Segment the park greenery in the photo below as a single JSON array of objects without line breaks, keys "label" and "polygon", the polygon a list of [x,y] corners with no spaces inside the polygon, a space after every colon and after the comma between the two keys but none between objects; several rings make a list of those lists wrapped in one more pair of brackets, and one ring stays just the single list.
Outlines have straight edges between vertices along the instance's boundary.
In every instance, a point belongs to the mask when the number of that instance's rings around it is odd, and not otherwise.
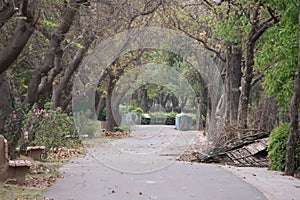
[{"label": "park greenery", "polygon": [[[270,142],[268,148],[268,154],[270,158],[270,164],[269,169],[274,170],[283,171],[285,167],[286,143],[288,138],[290,127],[291,126],[287,123],[280,123],[278,126],[273,129],[270,135]],[[299,159],[300,153],[300,142],[298,139],[296,150],[296,159]],[[296,167],[300,167],[300,163],[296,163]]]},{"label": "park greenery", "polygon": [[[23,132],[29,132],[29,145],[44,145],[49,149],[58,146],[72,146],[66,136],[77,136],[81,134],[92,136],[98,125],[93,119],[106,120],[105,131],[131,131],[125,127],[119,127],[121,115],[127,112],[150,113],[151,117],[174,118],[178,112],[186,112],[193,116],[196,130],[204,130],[213,144],[218,144],[218,133],[226,131],[230,126],[242,130],[249,129],[271,133],[269,151],[270,169],[285,170],[286,175],[294,175],[299,157],[299,108],[300,94],[299,7],[291,0],[237,0],[233,1],[193,0],[189,1],[169,0],[70,0],[66,1],[52,0],[7,0],[0,2],[0,131],[9,141],[10,157],[14,156],[14,149],[21,144]],[[94,51],[99,44],[108,38],[122,32],[145,27],[155,27],[169,29],[180,33],[192,39],[209,53],[211,61],[218,69],[224,85],[223,105],[225,109],[217,112],[217,102],[212,97],[211,87],[201,71],[194,69],[189,60],[174,53],[157,49],[141,49],[120,55],[101,73],[96,75],[98,80],[87,80],[95,85],[95,91],[88,91],[92,100],[85,104],[85,112],[78,116],[82,125],[74,124],[72,102],[73,94],[79,91],[72,91],[78,70],[85,59],[97,57]],[[225,118],[220,131],[211,131],[215,120],[221,116]],[[149,81],[147,77],[155,77],[166,82]],[[191,86],[193,92],[178,85],[187,84]],[[168,73],[172,75],[166,79],[162,76]],[[100,68],[100,63],[93,63]]]}]

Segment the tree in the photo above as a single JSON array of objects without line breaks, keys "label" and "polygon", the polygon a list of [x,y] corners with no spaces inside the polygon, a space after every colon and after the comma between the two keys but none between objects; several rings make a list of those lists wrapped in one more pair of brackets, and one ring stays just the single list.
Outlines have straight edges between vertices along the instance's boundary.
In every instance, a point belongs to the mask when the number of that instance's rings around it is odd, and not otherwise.
[{"label": "tree", "polygon": [[290,104],[289,108],[290,114],[290,132],[286,146],[286,156],[285,173],[286,175],[293,176],[295,171],[295,159],[296,145],[299,138],[299,116],[300,94],[300,39],[299,41],[300,35],[300,13],[298,10],[298,37],[299,35],[298,41],[299,39],[298,45],[299,43],[298,50],[298,65],[294,78],[294,86],[293,93]]},{"label": "tree", "polygon": [[4,2],[0,4],[0,28],[3,29],[4,24],[6,24],[10,19],[12,17],[17,13],[17,22],[12,35],[9,39],[4,42],[0,49],[0,74],[7,70],[14,62],[17,58],[27,43],[30,37],[34,31],[37,20],[35,17],[35,10],[37,5],[37,1],[19,0],[15,2],[14,1]]},{"label": "tree", "polygon": [[[28,85],[28,89],[27,96],[24,102],[24,107],[27,103],[31,105],[37,102],[39,96],[43,91],[46,86],[46,84],[40,85],[43,77],[47,75],[50,70],[57,66],[55,64],[61,65],[55,62],[57,58],[60,59],[63,53],[61,48],[61,44],[64,40],[66,35],[69,31],[73,23],[75,17],[78,12],[81,5],[87,2],[87,0],[71,0],[66,6],[67,8],[64,14],[62,14],[62,18],[61,22],[57,27],[54,33],[50,36],[49,46],[44,59],[42,65],[33,72],[32,76]],[[47,84],[52,84],[52,82],[56,75],[53,75],[50,80],[45,83]]]}]

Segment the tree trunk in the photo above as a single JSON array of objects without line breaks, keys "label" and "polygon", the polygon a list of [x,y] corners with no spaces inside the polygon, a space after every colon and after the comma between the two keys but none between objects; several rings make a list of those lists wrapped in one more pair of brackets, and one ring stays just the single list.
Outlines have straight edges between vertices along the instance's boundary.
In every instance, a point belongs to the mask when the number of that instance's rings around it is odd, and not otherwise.
[{"label": "tree trunk", "polygon": [[148,99],[148,95],[146,86],[144,84],[141,88],[141,92],[142,96],[141,101],[141,107],[144,113],[148,112],[149,108],[148,102],[149,103]]},{"label": "tree trunk", "polygon": [[249,39],[249,41],[247,45],[246,61],[245,66],[245,70],[242,78],[241,85],[241,91],[239,103],[239,109],[238,122],[239,128],[246,129],[247,127],[247,121],[248,107],[250,95],[251,87],[251,83],[253,78],[253,74],[254,54],[254,45],[256,44]]},{"label": "tree trunk", "polygon": [[253,76],[254,55],[255,45],[257,41],[262,35],[265,31],[274,26],[280,20],[280,16],[272,16],[269,21],[264,21],[260,22],[260,18],[259,16],[262,8],[260,1],[255,1],[255,6],[253,12],[253,18],[254,20],[250,32],[248,33],[248,37],[246,45],[246,50],[245,67],[244,72],[241,83],[241,92],[239,102],[238,124],[239,128],[243,129],[247,128],[247,121],[248,107],[251,88],[251,84],[254,74]]},{"label": "tree trunk", "polygon": [[267,132],[271,132],[275,126],[278,122],[278,116],[277,118],[278,112],[277,103],[275,97],[267,97],[267,94],[265,90],[262,96],[258,106],[257,112],[259,112],[255,115],[256,117],[256,124],[254,128],[258,128],[259,129]]},{"label": "tree trunk", "polygon": [[1,96],[0,101],[0,134],[4,134],[5,123],[6,123],[7,118],[12,117],[10,118],[14,117],[11,115],[12,111],[12,106],[11,89],[9,82],[9,80],[5,71],[4,73],[0,74],[0,92]]},{"label": "tree trunk", "polygon": [[242,67],[241,62],[242,64],[242,49],[239,47],[233,47],[232,52],[232,57],[230,63],[232,63],[231,67],[229,68],[230,76],[230,87],[231,91],[230,96],[230,125],[236,125],[238,120],[238,111],[240,92],[239,87],[240,89],[241,84],[242,70],[241,72]]},{"label": "tree trunk", "polygon": [[17,0],[9,2],[0,1],[0,30],[4,24],[15,14],[17,10],[16,8],[18,8],[19,10],[20,5],[22,1],[23,0]]},{"label": "tree trunk", "polygon": [[211,132],[210,134],[210,126],[212,115],[212,108],[210,94],[208,93],[210,93],[208,89],[207,102],[207,107],[206,116],[205,131],[206,132],[209,134],[208,137],[210,141],[213,141],[214,136]]},{"label": "tree trunk", "polygon": [[62,100],[62,94],[64,91],[69,81],[73,75],[80,65],[80,64],[88,49],[92,41],[93,40],[87,39],[84,43],[82,48],[79,49],[73,59],[71,60],[66,69],[64,75],[60,81],[59,81],[58,85],[54,85],[53,88],[53,92],[51,100],[51,109],[53,110],[61,106]]},{"label": "tree trunk", "polygon": [[[164,92],[162,85],[161,88],[158,92],[157,97],[158,95],[158,104],[162,105],[161,106],[160,109],[163,108],[165,109],[166,108],[166,104],[169,98],[169,94],[166,94],[165,91]],[[161,109],[160,111],[162,111]]]},{"label": "tree trunk", "polygon": [[184,112],[184,109],[186,105],[188,98],[186,97],[181,97],[180,108],[181,112]]},{"label": "tree trunk", "polygon": [[[290,111],[290,125],[291,127],[290,132],[286,146],[286,154],[285,173],[286,175],[293,176],[295,171],[295,154],[297,142],[299,138],[299,113],[298,113],[300,98],[300,48],[298,51],[298,66],[295,75],[294,86],[293,95],[291,100],[289,109]],[[300,38],[300,13],[299,16],[299,37]],[[300,47],[300,40],[299,41],[299,49]]]},{"label": "tree trunk", "polygon": [[67,8],[62,17],[61,23],[60,24],[57,28],[55,32],[51,37],[49,44],[49,47],[45,56],[42,66],[38,68],[33,72],[32,76],[28,85],[28,89],[27,96],[23,103],[24,107],[27,103],[32,104],[36,102],[38,98],[38,88],[41,82],[42,78],[42,77],[47,76],[48,72],[53,69],[54,65],[55,57],[61,49],[60,46],[62,41],[64,40],[65,36],[69,31],[71,27],[74,20],[75,16],[78,12],[81,4],[86,2],[86,0],[71,0],[68,4]]},{"label": "tree trunk", "polygon": [[103,109],[105,106],[106,99],[100,96],[100,98],[98,102],[98,104],[96,110],[97,117],[98,117],[100,113]]},{"label": "tree trunk", "polygon": [[204,92],[203,94],[202,89],[201,87],[201,94],[200,94],[198,107],[196,115],[196,130],[204,130],[204,125],[202,119],[203,106],[204,102],[204,94],[203,96]]},{"label": "tree trunk", "polygon": [[207,97],[207,86],[204,79],[203,78],[200,73],[198,73],[199,81],[200,91],[199,102],[196,115],[196,130],[204,130],[204,125],[202,120],[202,116],[204,113],[204,111],[205,97]]},{"label": "tree trunk", "polygon": [[241,83],[242,72],[241,71],[242,67],[241,62],[242,64],[242,49],[238,46],[232,43],[228,45],[227,54],[226,70],[225,79],[225,87],[226,107],[225,111],[226,109],[225,121],[226,125],[235,125],[237,124],[238,116],[238,108],[239,104],[240,92],[239,88]]},{"label": "tree trunk", "polygon": [[177,97],[173,94],[171,98],[172,104],[173,113],[174,112],[179,112],[177,113],[181,112],[179,105],[179,102]]},{"label": "tree trunk", "polygon": [[117,124],[113,114],[113,109],[115,109],[111,106],[113,106],[112,97],[114,86],[113,80],[114,80],[112,76],[110,75],[108,75],[108,77],[106,89],[107,94],[106,99],[106,130],[109,131],[113,131],[115,126],[117,126]]},{"label": "tree trunk", "polygon": [[29,5],[27,10],[27,3],[24,3],[20,9],[25,10],[23,14],[22,12],[23,17],[26,17],[26,20],[22,19],[19,19],[12,35],[12,37],[5,42],[0,50],[0,74],[2,73],[12,65],[19,55],[27,43],[30,37],[34,31],[35,29],[33,22],[34,12],[36,5],[36,1],[33,1],[33,3]]}]

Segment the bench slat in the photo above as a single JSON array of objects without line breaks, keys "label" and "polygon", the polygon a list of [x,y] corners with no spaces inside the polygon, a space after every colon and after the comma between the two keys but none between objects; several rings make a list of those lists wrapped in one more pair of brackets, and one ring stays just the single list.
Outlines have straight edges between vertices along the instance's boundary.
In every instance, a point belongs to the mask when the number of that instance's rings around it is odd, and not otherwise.
[{"label": "bench slat", "polygon": [[10,160],[9,162],[9,166],[12,167],[29,167],[31,166],[31,162],[27,160]]}]

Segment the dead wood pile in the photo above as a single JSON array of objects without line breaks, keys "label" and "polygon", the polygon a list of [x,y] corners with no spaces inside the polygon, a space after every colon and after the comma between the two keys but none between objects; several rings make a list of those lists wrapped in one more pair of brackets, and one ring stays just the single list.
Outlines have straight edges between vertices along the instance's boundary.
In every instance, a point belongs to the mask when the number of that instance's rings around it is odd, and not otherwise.
[{"label": "dead wood pile", "polygon": [[260,167],[264,167],[268,166],[267,151],[266,153],[269,133],[260,130],[256,131],[251,130],[239,138],[235,137],[221,145],[220,143],[209,149],[202,152],[194,152],[193,154],[195,159],[193,161],[197,162],[214,163],[220,163],[238,166],[247,166]]}]

